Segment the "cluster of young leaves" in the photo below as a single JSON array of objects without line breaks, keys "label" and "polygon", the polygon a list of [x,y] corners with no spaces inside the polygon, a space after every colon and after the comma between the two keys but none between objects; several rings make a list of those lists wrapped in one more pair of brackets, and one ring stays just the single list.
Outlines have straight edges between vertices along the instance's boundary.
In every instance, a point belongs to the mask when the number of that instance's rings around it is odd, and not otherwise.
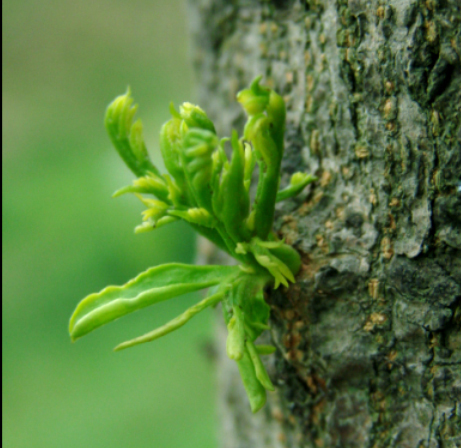
[{"label": "cluster of young leaves", "polygon": [[[260,77],[253,81],[249,89],[241,91],[237,97],[249,117],[242,138],[234,130],[231,137],[219,139],[212,122],[200,107],[185,102],[177,109],[170,105],[171,119],[163,125],[160,135],[160,148],[168,174],[161,174],[150,160],[143,139],[141,121],[132,122],[137,109],[129,92],[114,100],[107,109],[105,124],[113,144],[124,161],[137,177],[133,184],[115,192],[114,197],[133,192],[144,204],[143,223],[136,228],[135,232],[146,232],[181,219],[238,261],[238,266],[195,266],[174,263],[151,268],[122,286],[110,286],[97,293],[88,296],[80,302],[70,320],[70,336],[75,340],[103,325],[141,308],[194,291],[210,288],[207,297],[165,325],[137,338],[118,345],[114,350],[119,350],[156,339],[180,327],[202,310],[221,302],[228,333],[226,348],[228,356],[236,361],[253,411],[259,410],[265,403],[266,391],[275,389],[259,356],[273,352],[275,347],[255,345],[255,340],[268,327],[269,309],[263,298],[263,289],[267,286],[289,285],[300,268],[300,258],[297,252],[278,238],[272,231],[275,203],[300,193],[315,177],[301,173],[294,174],[288,187],[279,192],[280,167],[283,154],[285,118],[285,106],[282,98],[274,91],[260,86]],[[254,201],[250,201],[250,188],[256,164],[260,170]],[[229,161],[225,149],[226,145],[230,146],[231,156]]]}]

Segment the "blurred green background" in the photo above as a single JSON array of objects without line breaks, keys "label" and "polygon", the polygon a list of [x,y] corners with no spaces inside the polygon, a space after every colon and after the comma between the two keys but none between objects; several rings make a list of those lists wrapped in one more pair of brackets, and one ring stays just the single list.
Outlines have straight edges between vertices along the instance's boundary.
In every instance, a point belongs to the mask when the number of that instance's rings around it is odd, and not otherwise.
[{"label": "blurred green background", "polygon": [[215,447],[214,370],[205,349],[212,337],[212,314],[201,314],[182,329],[156,342],[115,354],[111,348],[121,341],[145,333],[180,313],[199,297],[183,297],[124,318],[72,345],[67,334],[67,321],[79,299],[110,284],[121,284],[152,265],[170,261],[193,262],[196,241],[191,231],[179,223],[136,237],[132,229],[140,222],[142,206],[133,196],[111,200],[112,191],[130,183],[133,177],[111,147],[102,124],[106,105],[130,85],[144,123],[147,145],[158,163],[158,134],[161,124],[168,119],[168,101],[193,100],[191,66],[188,51],[187,10],[180,0],[80,0],[4,0],[3,5],[3,200],[3,444],[8,448],[137,447]]}]

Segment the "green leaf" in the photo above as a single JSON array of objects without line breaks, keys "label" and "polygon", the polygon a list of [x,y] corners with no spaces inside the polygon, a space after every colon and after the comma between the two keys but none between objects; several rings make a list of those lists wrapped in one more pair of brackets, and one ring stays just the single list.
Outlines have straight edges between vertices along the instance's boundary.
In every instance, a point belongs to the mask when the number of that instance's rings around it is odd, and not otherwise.
[{"label": "green leaf", "polygon": [[180,130],[181,120],[175,117],[173,117],[162,126],[160,134],[160,148],[165,166],[170,174],[175,180],[181,192],[189,198],[190,196],[187,191],[185,174],[182,165],[180,153],[182,142],[182,135]]},{"label": "green leaf", "polygon": [[239,306],[233,306],[233,315],[227,325],[228,333],[226,344],[226,348],[227,354],[230,359],[239,360],[242,358],[244,352],[245,344],[245,334],[244,319],[243,314]]},{"label": "green leaf", "polygon": [[283,155],[284,147],[284,136],[285,130],[286,112],[286,108],[284,100],[280,95],[273,90],[270,90],[269,103],[266,109],[266,111],[270,124],[270,131],[273,139],[277,145],[281,154]]},{"label": "green leaf", "polygon": [[212,122],[208,117],[204,111],[199,106],[186,102],[179,107],[180,111],[179,113],[181,117],[185,122],[189,128],[197,128],[206,130],[212,132],[216,134],[215,128]]},{"label": "green leaf", "polygon": [[180,207],[188,206],[189,202],[186,194],[182,191],[174,180],[168,174],[164,174],[163,176],[166,182],[168,191],[168,201],[175,205],[175,206]]},{"label": "green leaf", "polygon": [[255,348],[258,354],[263,356],[264,355],[268,355],[272,354],[276,351],[276,347],[271,345],[255,345]]},{"label": "green leaf", "polygon": [[275,389],[261,360],[254,344],[250,341],[246,341],[246,347],[250,356],[252,362],[254,366],[256,376],[259,381],[264,388],[271,391],[275,390]]},{"label": "green leaf", "polygon": [[212,228],[216,227],[217,221],[206,209],[202,208],[193,208],[186,210],[172,210],[168,212],[170,216],[178,217],[188,222],[199,226],[203,226],[208,228]]},{"label": "green leaf", "polygon": [[162,326],[144,335],[125,342],[120,344],[114,348],[114,351],[119,351],[134,346],[148,342],[150,342],[178,329],[187,323],[194,316],[208,307],[216,305],[223,297],[224,293],[223,292],[219,292],[205,299],[191,307],[179,316]]},{"label": "green leaf", "polygon": [[265,241],[272,227],[276,199],[279,181],[280,166],[283,153],[283,144],[280,148],[274,140],[272,134],[269,119],[263,114],[252,116],[245,127],[245,138],[249,140],[253,146],[259,166],[259,177],[254,206],[254,227],[256,235]]},{"label": "green leaf", "polygon": [[282,244],[281,246],[274,248],[270,248],[269,251],[272,255],[276,257],[288,267],[295,276],[298,273],[301,267],[301,258],[299,254],[295,249],[290,246],[286,244]]},{"label": "green leaf", "polygon": [[152,163],[149,158],[144,142],[142,134],[142,123],[138,120],[133,125],[133,118],[137,110],[137,106],[133,105],[130,89],[128,89],[127,93],[116,98],[107,108],[105,119],[105,126],[114,146],[126,164],[138,178],[150,171],[159,175],[159,171]]},{"label": "green leaf", "polygon": [[202,289],[221,283],[226,278],[239,271],[238,267],[220,266],[197,266],[174,263],[152,268],[139,275],[134,279],[122,286],[108,286],[100,292],[89,295],[79,303],[70,320],[69,331],[73,341],[103,325],[134,311],[177,296]]},{"label": "green leaf", "polygon": [[267,323],[270,316],[270,306],[265,302],[262,287],[251,298],[251,300],[245,300],[243,304],[247,326],[246,332],[249,338],[253,341],[265,330],[269,329]]},{"label": "green leaf", "polygon": [[273,138],[270,125],[270,122],[267,116],[263,114],[252,116],[246,123],[244,133],[245,139],[251,142],[258,156],[264,160],[266,166],[279,166],[283,153],[283,147],[279,148]]},{"label": "green leaf", "polygon": [[272,227],[274,211],[278,187],[281,161],[284,150],[284,137],[286,110],[283,98],[272,90],[259,86],[260,76],[254,80],[249,89],[243,91],[238,94],[237,99],[242,105],[250,117],[245,126],[244,133],[245,139],[251,142],[256,154],[259,167],[259,180],[252,214],[248,224],[257,236],[265,241]]},{"label": "green leaf", "polygon": [[250,116],[258,114],[264,112],[269,102],[270,91],[266,88],[260,86],[259,83],[263,77],[261,76],[256,77],[251,84],[249,89],[245,89],[237,93],[237,101],[241,103],[242,106],[245,110]]},{"label": "green leaf", "polygon": [[146,198],[136,193],[137,198],[148,208],[142,212],[144,221],[151,219],[155,221],[166,215],[170,207],[167,203],[156,199]]},{"label": "green leaf", "polygon": [[222,175],[221,181],[218,187],[218,191],[213,193],[219,195],[218,200],[213,200],[214,212],[224,224],[226,230],[235,242],[245,240],[250,238],[250,234],[246,226],[245,221],[249,213],[249,194],[245,187],[244,179],[245,161],[245,154],[243,144],[239,141],[237,132],[233,130],[232,139],[232,158],[228,167],[224,167]]},{"label": "green leaf", "polygon": [[[278,263],[277,262],[278,259],[274,257],[274,259],[267,255],[261,255],[255,254],[255,257],[259,264],[267,269],[271,274],[274,278],[275,282],[274,289],[277,289],[280,284],[282,284],[287,287],[288,287],[287,273],[292,277],[294,282],[293,276],[290,270],[282,262]],[[284,266],[283,271],[281,271],[280,266]]]},{"label": "green leaf", "polygon": [[147,175],[139,178],[133,181],[133,185],[124,187],[116,191],[116,192],[111,196],[115,198],[127,193],[150,194],[155,196],[159,199],[165,202],[171,203],[171,200],[169,198],[169,190],[167,182],[164,178],[153,173],[147,173]]},{"label": "green leaf", "polygon": [[[280,284],[288,287],[288,281],[295,283],[294,275],[299,271],[301,263],[299,254],[292,248],[282,242],[266,241],[261,241],[258,237],[254,237],[249,244],[239,243],[238,250],[243,251],[251,251],[258,263],[263,267],[274,277],[275,283],[274,288],[277,289]],[[285,262],[289,262],[288,266]]]},{"label": "green leaf", "polygon": [[258,274],[245,274],[243,271],[234,281],[224,302],[228,307],[223,307],[224,317],[228,325],[232,316],[231,311],[235,315],[237,310],[238,315],[244,317],[245,331],[245,336],[253,341],[266,329],[268,329],[267,323],[270,315],[270,308],[266,303],[263,296],[263,287],[272,280],[271,276]]},{"label": "green leaf", "polygon": [[213,169],[212,153],[218,147],[218,140],[215,134],[210,131],[197,128],[192,128],[184,135],[181,154],[182,161],[187,181],[190,191],[195,199],[196,204],[212,213],[211,184]]},{"label": "green leaf", "polygon": [[150,193],[145,188],[137,187],[133,185],[130,185],[123,187],[115,191],[112,195],[113,198],[117,198],[128,193],[136,193],[140,194],[144,193],[146,194]]},{"label": "green leaf", "polygon": [[135,227],[134,231],[136,235],[137,234],[149,232],[176,221],[179,219],[172,216],[164,216],[156,220],[149,219],[141,224]]},{"label": "green leaf", "polygon": [[309,184],[319,179],[318,178],[301,172],[298,172],[293,174],[290,181],[290,185],[285,188],[286,189],[281,190],[277,193],[276,202],[279,202],[289,198],[297,195]]},{"label": "green leaf", "polygon": [[252,412],[255,413],[264,406],[266,399],[266,391],[256,376],[255,368],[247,348],[245,348],[243,356],[237,363],[238,367],[249,401]]},{"label": "green leaf", "polygon": [[245,158],[244,179],[244,183],[246,191],[248,192],[250,188],[251,182],[252,177],[256,162],[256,158],[251,146],[247,143],[244,144]]}]

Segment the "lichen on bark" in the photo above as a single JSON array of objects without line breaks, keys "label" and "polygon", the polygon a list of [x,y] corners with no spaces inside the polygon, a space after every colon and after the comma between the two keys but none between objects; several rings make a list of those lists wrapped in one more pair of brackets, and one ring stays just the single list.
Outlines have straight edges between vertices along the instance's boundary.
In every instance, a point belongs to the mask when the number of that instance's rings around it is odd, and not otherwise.
[{"label": "lichen on bark", "polygon": [[278,389],[258,416],[251,416],[233,367],[224,357],[218,356],[224,447],[371,447],[461,447],[461,6],[457,0],[315,0],[303,1],[197,0],[189,2],[200,100],[222,135],[242,126],[245,119],[234,101],[235,94],[257,75],[263,74],[266,83],[283,95],[287,106],[286,146],[281,184],[287,183],[291,174],[301,169],[318,176],[320,180],[299,199],[294,199],[277,209],[276,229],[303,255],[303,269],[293,288],[267,293],[266,298],[272,308],[270,337],[279,349],[268,361],[269,372]]}]

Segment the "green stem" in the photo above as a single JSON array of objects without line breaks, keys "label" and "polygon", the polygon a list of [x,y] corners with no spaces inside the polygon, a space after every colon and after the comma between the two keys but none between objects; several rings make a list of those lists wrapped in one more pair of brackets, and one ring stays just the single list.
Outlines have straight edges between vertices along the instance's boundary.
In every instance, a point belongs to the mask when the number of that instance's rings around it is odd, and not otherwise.
[{"label": "green stem", "polygon": [[263,240],[266,240],[270,231],[271,231],[278,187],[278,175],[280,168],[280,163],[275,164],[277,165],[272,164],[267,167],[266,172],[260,173],[260,177],[257,194],[254,205],[255,213],[255,232],[257,236]]}]

